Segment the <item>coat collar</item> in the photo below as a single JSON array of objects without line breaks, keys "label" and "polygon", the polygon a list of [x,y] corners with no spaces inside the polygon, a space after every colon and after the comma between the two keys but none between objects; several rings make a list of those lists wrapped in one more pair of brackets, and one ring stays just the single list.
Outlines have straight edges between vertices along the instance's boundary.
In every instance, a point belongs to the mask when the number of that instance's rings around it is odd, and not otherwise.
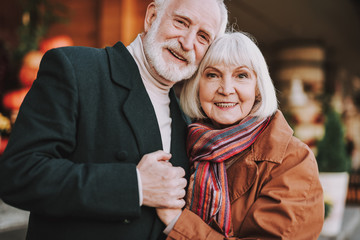
[{"label": "coat collar", "polygon": [[293,135],[293,131],[287,123],[283,115],[280,111],[277,111],[270,123],[250,148],[240,155],[239,154],[238,159],[229,167],[227,171],[229,190],[231,201],[233,201],[249,190],[256,180],[258,174],[258,169],[256,161],[268,161],[280,164],[282,163],[287,147]]},{"label": "coat collar", "polygon": [[147,153],[162,149],[161,135],[158,127],[156,115],[150,99],[143,83],[137,66],[133,58],[124,45],[120,42],[112,47],[107,47],[106,50],[108,54],[110,65],[111,78],[114,83],[119,86],[128,89],[127,97],[122,104],[122,108],[121,110],[127,119],[137,141],[139,152],[141,156]]},{"label": "coat collar", "polygon": [[252,152],[251,156],[254,161],[269,161],[277,163],[282,163],[286,150],[291,139],[293,135],[293,131],[285,119],[282,113],[278,110],[272,119],[269,125],[259,137],[255,143],[252,147]]},{"label": "coat collar", "polygon": [[133,81],[134,78],[140,77],[140,73],[135,61],[124,45],[120,41],[112,47],[105,47],[108,54],[110,65],[110,72],[112,79],[115,83],[120,85],[129,89],[139,87],[139,81]]}]

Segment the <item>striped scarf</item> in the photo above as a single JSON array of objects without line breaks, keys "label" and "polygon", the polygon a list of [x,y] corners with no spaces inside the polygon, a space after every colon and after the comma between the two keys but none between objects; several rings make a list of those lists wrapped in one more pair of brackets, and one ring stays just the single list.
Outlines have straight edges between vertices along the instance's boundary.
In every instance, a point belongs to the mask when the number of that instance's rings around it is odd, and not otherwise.
[{"label": "striped scarf", "polygon": [[188,128],[187,147],[188,155],[194,171],[194,180],[192,190],[189,203],[187,207],[202,218],[207,224],[212,225],[215,221],[227,238],[231,230],[231,219],[230,204],[225,163],[224,161],[240,153],[252,144],[270,121],[270,117],[261,119],[254,117],[247,117],[238,124],[227,128],[218,130],[201,123],[196,123],[190,124]]}]

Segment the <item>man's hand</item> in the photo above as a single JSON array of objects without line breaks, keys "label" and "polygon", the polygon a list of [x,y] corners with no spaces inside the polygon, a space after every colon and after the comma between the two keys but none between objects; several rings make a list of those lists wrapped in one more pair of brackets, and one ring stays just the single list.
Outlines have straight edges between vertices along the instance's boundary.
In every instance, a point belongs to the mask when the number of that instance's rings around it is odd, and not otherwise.
[{"label": "man's hand", "polygon": [[187,182],[185,178],[185,172],[183,168],[179,167],[173,167],[171,163],[167,162],[171,157],[171,154],[159,150],[159,151],[144,155],[143,157],[137,166],[138,171],[140,172],[143,194],[143,205],[152,207],[173,208],[182,208],[185,204],[184,198],[185,194],[185,189]]}]

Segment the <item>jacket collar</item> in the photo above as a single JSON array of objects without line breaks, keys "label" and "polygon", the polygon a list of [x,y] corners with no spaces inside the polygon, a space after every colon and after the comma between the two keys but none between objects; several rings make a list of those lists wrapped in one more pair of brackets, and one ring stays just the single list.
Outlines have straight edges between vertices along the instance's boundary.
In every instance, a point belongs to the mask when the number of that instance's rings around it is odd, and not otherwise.
[{"label": "jacket collar", "polygon": [[240,155],[239,158],[245,157],[243,160],[235,161],[227,170],[230,198],[232,202],[249,190],[256,180],[258,174],[258,169],[256,161],[271,161],[280,164],[283,160],[287,147],[293,135],[293,131],[287,123],[283,115],[280,111],[277,111],[270,123],[252,146],[245,152]]},{"label": "jacket collar", "polygon": [[281,163],[282,162],[288,145],[293,135],[293,131],[285,119],[282,113],[278,110],[275,114],[273,118],[270,123],[264,131],[259,137],[255,143],[252,147],[252,151],[251,158],[255,161],[269,161],[277,163]]}]

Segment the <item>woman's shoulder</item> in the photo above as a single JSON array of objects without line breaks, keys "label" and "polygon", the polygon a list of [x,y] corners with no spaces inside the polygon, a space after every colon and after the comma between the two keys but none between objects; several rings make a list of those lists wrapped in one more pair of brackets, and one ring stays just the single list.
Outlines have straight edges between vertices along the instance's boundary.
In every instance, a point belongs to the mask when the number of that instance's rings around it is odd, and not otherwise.
[{"label": "woman's shoulder", "polygon": [[314,155],[311,149],[303,142],[299,139],[293,135],[293,131],[280,111],[277,111],[266,130],[263,133],[260,139],[254,146],[256,158],[282,164],[284,160],[289,159],[294,162],[301,161],[315,161]]}]

